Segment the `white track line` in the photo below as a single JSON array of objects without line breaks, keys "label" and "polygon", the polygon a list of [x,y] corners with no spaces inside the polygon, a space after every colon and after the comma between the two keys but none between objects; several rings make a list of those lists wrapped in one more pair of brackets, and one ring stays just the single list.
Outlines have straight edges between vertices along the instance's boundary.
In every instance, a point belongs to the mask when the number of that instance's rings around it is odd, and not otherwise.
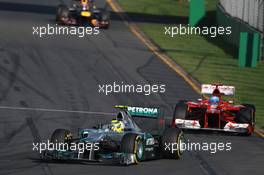
[{"label": "white track line", "polygon": [[40,108],[20,107],[4,106],[0,106],[0,109],[14,110],[18,110],[33,111],[51,112],[68,113],[73,113],[86,114],[90,114],[107,115],[117,115],[114,113],[101,112],[87,111],[78,111],[72,110],[56,109],[52,109]]}]

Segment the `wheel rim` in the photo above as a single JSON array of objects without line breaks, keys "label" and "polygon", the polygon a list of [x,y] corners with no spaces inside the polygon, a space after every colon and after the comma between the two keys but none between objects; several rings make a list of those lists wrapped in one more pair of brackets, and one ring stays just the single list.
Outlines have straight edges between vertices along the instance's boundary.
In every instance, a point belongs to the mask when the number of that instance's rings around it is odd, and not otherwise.
[{"label": "wheel rim", "polygon": [[143,145],[141,141],[138,141],[137,149],[136,153],[139,160],[142,159],[143,155]]},{"label": "wheel rim", "polygon": [[179,142],[178,141],[179,146],[178,147],[180,156],[181,155],[182,155],[184,151],[183,147],[182,149],[182,143],[183,145],[185,140],[183,135],[182,132],[179,136],[178,140]]}]

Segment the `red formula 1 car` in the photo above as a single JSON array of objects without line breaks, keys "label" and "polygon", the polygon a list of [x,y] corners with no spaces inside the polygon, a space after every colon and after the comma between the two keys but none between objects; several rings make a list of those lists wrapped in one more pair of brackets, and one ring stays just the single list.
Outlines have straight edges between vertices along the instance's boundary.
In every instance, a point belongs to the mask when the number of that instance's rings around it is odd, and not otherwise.
[{"label": "red formula 1 car", "polygon": [[57,8],[56,20],[58,24],[72,25],[89,24],[93,27],[108,28],[110,24],[110,13],[106,11],[100,10],[96,7],[92,0],[71,0],[71,3],[67,5],[68,4],[60,4]]},{"label": "red formula 1 car", "polygon": [[222,100],[223,96],[234,96],[235,90],[235,86],[227,86],[218,84],[214,84],[210,85],[206,84],[202,85],[201,92],[204,96],[206,95],[210,95],[210,98],[198,99],[198,102],[190,102],[183,100],[179,101],[175,107],[174,114],[172,122],[172,126],[177,126],[184,129],[193,129],[208,130],[223,131],[239,133],[245,135],[251,135],[254,130],[255,120],[255,106],[250,104],[233,105],[233,100],[228,101]]}]

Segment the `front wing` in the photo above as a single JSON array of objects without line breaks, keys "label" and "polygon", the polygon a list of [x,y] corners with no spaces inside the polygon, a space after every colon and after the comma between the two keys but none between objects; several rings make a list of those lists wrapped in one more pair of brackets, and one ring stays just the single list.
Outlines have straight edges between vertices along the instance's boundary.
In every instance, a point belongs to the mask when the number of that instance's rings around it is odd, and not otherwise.
[{"label": "front wing", "polygon": [[106,154],[102,155],[97,159],[95,159],[91,156],[84,158],[82,158],[78,152],[67,151],[49,150],[45,150],[41,155],[41,159],[47,161],[58,161],[60,160],[74,162],[85,162],[96,163],[109,164],[128,165],[136,164],[137,162],[134,154],[116,153]]},{"label": "front wing", "polygon": [[249,124],[241,123],[235,123],[229,122],[225,125],[223,129],[215,128],[202,128],[198,120],[189,120],[179,119],[175,119],[175,125],[179,127],[180,128],[184,129],[197,130],[203,130],[220,131],[228,132],[239,133],[248,133],[249,131]]}]

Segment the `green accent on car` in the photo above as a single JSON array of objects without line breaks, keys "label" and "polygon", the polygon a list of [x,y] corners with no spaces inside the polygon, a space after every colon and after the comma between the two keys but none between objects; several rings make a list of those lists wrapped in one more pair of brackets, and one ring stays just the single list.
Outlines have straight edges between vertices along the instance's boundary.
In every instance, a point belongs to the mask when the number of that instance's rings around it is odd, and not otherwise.
[{"label": "green accent on car", "polygon": [[150,117],[154,117],[154,118],[158,117],[159,110],[157,109],[159,108],[152,108],[136,107],[127,107],[127,111],[133,116],[139,116]]},{"label": "green accent on car", "polygon": [[158,108],[142,107],[136,107],[128,106],[120,105],[116,105],[115,108],[119,109],[123,109],[128,111],[130,115],[135,116],[150,117],[157,118],[159,113],[160,113],[160,110]]}]

